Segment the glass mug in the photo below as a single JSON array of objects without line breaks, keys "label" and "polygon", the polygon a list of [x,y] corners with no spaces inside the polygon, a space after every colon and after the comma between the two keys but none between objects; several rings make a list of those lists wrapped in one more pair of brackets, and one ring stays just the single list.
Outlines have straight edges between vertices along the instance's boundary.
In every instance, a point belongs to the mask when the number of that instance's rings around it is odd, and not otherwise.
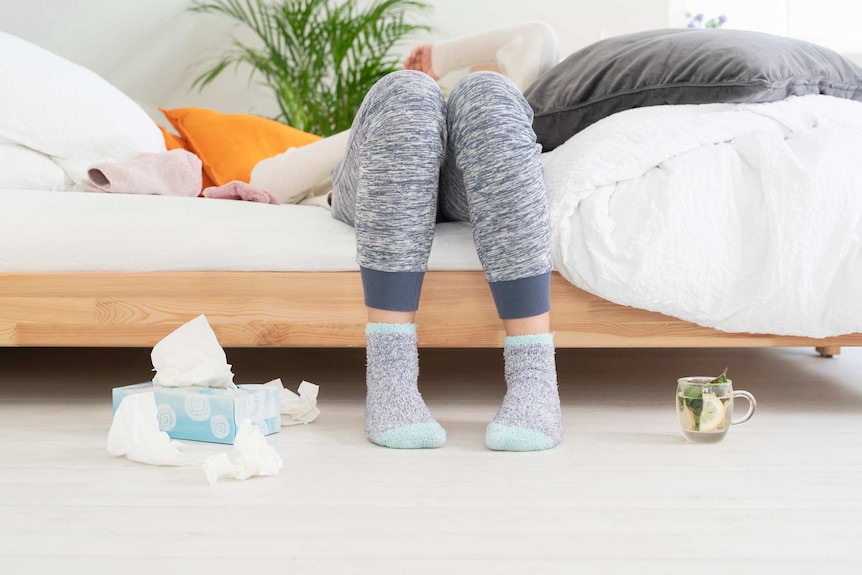
[{"label": "glass mug", "polygon": [[[723,439],[731,425],[744,423],[752,417],[756,407],[756,401],[752,394],[746,391],[733,391],[731,379],[721,383],[711,383],[715,377],[685,377],[678,380],[676,406],[683,434],[687,440],[698,443],[717,443]],[[749,401],[749,411],[739,420],[733,421],[734,397],[743,397]]]}]

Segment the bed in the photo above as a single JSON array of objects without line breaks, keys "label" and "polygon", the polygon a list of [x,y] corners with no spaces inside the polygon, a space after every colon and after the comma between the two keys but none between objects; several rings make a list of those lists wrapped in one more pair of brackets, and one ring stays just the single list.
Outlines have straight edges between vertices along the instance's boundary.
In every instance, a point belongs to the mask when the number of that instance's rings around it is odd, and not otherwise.
[{"label": "bed", "polygon": [[[207,315],[222,344],[229,347],[364,347],[364,309],[351,228],[332,219],[323,209],[301,206],[276,206],[208,199],[9,190],[0,192],[0,346],[41,346],[150,347],[164,335],[202,312]],[[862,333],[822,339],[722,332],[651,311],[616,304],[577,288],[555,271],[552,279],[553,325],[559,347],[702,347],[813,346],[831,356],[842,346],[862,344]],[[417,319],[421,347],[501,347],[504,337],[473,247],[469,225],[460,223],[439,224]]]},{"label": "bed", "polygon": [[[638,101],[621,111],[603,110],[604,116],[542,156],[551,211],[555,270],[552,279],[552,327],[559,347],[701,347],[812,346],[831,356],[847,345],[862,345],[862,299],[857,295],[862,279],[862,177],[856,168],[862,147],[862,105],[844,78],[862,71],[839,60],[832,71],[840,76],[797,83],[802,93],[844,90],[843,99],[820,94],[758,104],[651,105]],[[0,346],[149,346],[186,321],[204,312],[223,345],[233,347],[363,347],[365,318],[352,229],[334,220],[322,208],[190,198],[55,191],[81,180],[94,158],[128,158],[136,153],[164,151],[162,136],[141,108],[99,77],[17,39],[0,33],[0,43],[29,52],[29,61],[0,60],[15,79],[0,94],[0,230]],[[421,347],[501,347],[504,335],[477,259],[468,224],[439,224],[417,318]],[[644,81],[645,74],[626,74],[631,38],[622,37],[584,50],[619,52],[620,73],[598,75],[613,82]],[[666,59],[637,50],[659,83],[667,82]],[[663,55],[668,49],[654,43],[656,35],[697,39],[677,31],[656,31],[637,36]],[[744,72],[755,74],[752,86],[761,91],[760,71],[748,65],[760,49],[742,58]],[[814,75],[820,74],[821,48],[807,46]],[[703,69],[684,65],[691,51],[679,49],[681,74]],[[643,90],[613,85],[605,88],[639,98]],[[552,96],[567,84],[549,72]],[[738,44],[735,33],[704,37]],[[568,61],[578,66],[591,60],[575,53]],[[9,185],[18,177],[31,178],[29,187]],[[714,55],[715,51],[698,39],[694,45]],[[606,108],[606,94],[591,101]],[[606,70],[605,53],[595,69]],[[588,73],[575,69],[575,83]]]}]

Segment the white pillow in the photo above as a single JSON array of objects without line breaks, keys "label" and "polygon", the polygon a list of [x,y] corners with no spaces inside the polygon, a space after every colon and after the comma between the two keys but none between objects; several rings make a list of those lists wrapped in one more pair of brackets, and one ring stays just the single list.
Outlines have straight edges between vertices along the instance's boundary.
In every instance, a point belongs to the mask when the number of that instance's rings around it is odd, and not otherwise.
[{"label": "white pillow", "polygon": [[68,181],[65,172],[50,157],[20,145],[7,142],[0,141],[0,189],[12,189],[25,190],[30,189],[63,191],[71,188],[71,181]]},{"label": "white pillow", "polygon": [[165,151],[163,138],[156,125],[138,105],[120,91],[98,75],[20,38],[0,31],[0,138],[52,157],[75,183],[84,179],[89,165],[95,162],[124,160],[145,152]]}]

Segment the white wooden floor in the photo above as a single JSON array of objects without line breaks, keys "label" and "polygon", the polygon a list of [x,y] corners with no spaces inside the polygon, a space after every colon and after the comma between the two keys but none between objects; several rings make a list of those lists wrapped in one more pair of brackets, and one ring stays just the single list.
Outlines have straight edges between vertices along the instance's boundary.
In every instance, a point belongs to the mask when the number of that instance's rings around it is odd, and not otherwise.
[{"label": "white wooden floor", "polygon": [[[492,453],[483,447],[484,427],[498,406],[504,388],[499,350],[422,351],[423,393],[450,437],[446,448],[430,451],[394,451],[367,444],[363,431],[363,350],[228,350],[239,382],[259,382],[277,376],[294,385],[304,378],[319,384],[321,416],[315,423],[269,437],[287,464],[280,477],[208,485],[200,468],[159,468],[108,457],[104,444],[110,421],[110,387],[148,379],[149,350],[1,350],[0,355],[0,572],[4,575],[70,573],[347,573],[351,574],[598,573],[717,574],[862,573],[862,350],[847,349],[833,360],[816,357],[812,349],[752,350],[560,350],[558,357],[566,433],[562,446],[539,454]],[[760,399],[757,415],[718,445],[689,445],[680,436],[674,410],[675,377],[719,373],[727,364],[736,386],[753,392]]]}]

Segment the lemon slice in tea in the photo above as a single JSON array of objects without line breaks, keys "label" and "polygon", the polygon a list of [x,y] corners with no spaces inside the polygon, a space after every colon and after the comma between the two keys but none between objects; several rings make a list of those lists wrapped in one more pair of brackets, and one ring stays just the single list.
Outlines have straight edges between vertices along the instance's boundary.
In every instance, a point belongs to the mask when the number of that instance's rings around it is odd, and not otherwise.
[{"label": "lemon slice in tea", "polygon": [[709,393],[704,393],[702,397],[703,403],[699,424],[699,432],[706,432],[714,431],[723,425],[725,418],[725,409],[721,400],[717,398],[715,394]]},{"label": "lemon slice in tea", "polygon": [[682,426],[685,431],[696,431],[697,427],[695,419],[693,414],[688,407],[683,407],[679,412],[679,418]]}]

